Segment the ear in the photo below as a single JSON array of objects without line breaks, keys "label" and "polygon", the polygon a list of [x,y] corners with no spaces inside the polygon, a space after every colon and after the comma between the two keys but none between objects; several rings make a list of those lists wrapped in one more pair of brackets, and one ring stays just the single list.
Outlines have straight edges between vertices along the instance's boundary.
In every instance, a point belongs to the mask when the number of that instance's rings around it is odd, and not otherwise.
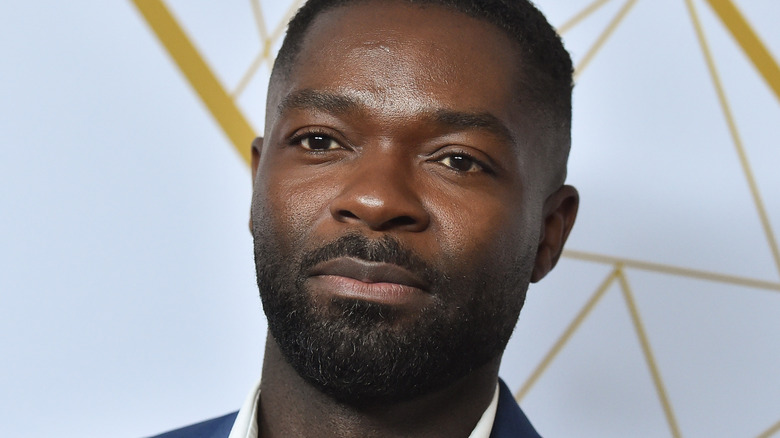
[{"label": "ear", "polygon": [[[255,181],[257,174],[261,152],[263,144],[263,137],[256,137],[253,141],[251,145],[251,163],[252,185],[254,189]],[[249,229],[251,235],[253,228],[252,223],[251,206],[250,204],[250,208]]]},{"label": "ear", "polygon": [[537,282],[547,275],[555,266],[561,254],[566,241],[575,221],[579,203],[579,196],[577,191],[573,186],[564,185],[546,199],[544,207],[544,220],[540,234],[539,241],[534,268],[531,277],[531,282]]}]

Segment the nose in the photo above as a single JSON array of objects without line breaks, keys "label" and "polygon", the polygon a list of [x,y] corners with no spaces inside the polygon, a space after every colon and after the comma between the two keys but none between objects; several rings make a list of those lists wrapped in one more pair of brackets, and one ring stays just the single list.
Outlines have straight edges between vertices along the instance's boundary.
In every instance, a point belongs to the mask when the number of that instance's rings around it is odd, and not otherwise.
[{"label": "nose", "polygon": [[426,229],[430,221],[429,213],[421,201],[420,190],[411,179],[412,170],[409,166],[388,157],[376,157],[372,160],[363,157],[355,161],[355,166],[344,175],[344,184],[336,197],[330,203],[330,213],[334,219],[343,223],[363,226],[375,231],[399,231],[418,232]]}]

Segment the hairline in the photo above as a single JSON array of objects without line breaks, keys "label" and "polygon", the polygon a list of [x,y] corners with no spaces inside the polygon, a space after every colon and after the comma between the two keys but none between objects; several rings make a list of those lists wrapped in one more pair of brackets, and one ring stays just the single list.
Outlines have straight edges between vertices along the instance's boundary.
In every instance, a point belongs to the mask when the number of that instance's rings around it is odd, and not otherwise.
[{"label": "hairline", "polygon": [[[285,47],[288,43],[289,29],[272,70],[269,84],[268,103],[272,103],[273,89],[288,81],[287,77],[294,73],[300,53],[315,22],[324,15],[336,9],[368,3],[399,3],[422,8],[435,6],[479,20],[492,26],[508,38],[514,48],[513,54],[519,67],[519,76],[516,81],[516,104],[531,109],[536,129],[540,134],[537,140],[541,144],[534,148],[535,152],[546,156],[540,159],[548,168],[546,172],[548,181],[543,190],[553,190],[562,185],[566,178],[568,157],[571,145],[571,96],[572,84],[569,85],[565,108],[559,101],[560,87],[551,85],[548,76],[540,67],[542,63],[538,60],[528,60],[529,56],[524,53],[524,46],[532,46],[532,42],[521,42],[504,21],[492,19],[484,13],[465,10],[466,6],[446,3],[447,0],[335,0],[327,2],[321,8],[307,11],[311,16],[303,17],[303,26],[294,38],[292,47]],[[307,2],[290,22],[291,28],[309,2]],[[545,90],[556,89],[555,102]],[[566,55],[570,67],[572,62],[561,42],[561,48]],[[536,9],[531,1],[521,0],[512,0],[525,2],[532,8]],[[267,107],[267,115],[275,114],[275,109]],[[548,27],[552,28],[539,11]]]}]

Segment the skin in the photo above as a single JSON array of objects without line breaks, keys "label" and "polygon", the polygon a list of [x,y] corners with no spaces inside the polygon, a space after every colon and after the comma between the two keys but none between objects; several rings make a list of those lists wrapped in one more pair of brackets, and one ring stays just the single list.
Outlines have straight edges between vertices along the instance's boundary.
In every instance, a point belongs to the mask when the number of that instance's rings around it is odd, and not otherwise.
[{"label": "skin", "polygon": [[[373,240],[388,234],[429,262],[456,275],[478,264],[519,275],[521,285],[505,299],[522,301],[528,283],[542,279],[556,264],[577,212],[577,190],[556,180],[536,149],[546,141],[546,134],[535,128],[533,111],[522,106],[522,91],[515,80],[521,73],[515,44],[493,25],[437,6],[422,7],[384,2],[352,5],[325,12],[312,23],[290,76],[271,82],[264,139],[253,142],[253,220],[280,233],[285,250],[310,249],[350,233],[359,233]],[[336,402],[303,380],[287,363],[273,337],[269,335],[263,368],[260,414],[261,437],[309,436],[468,436],[494,395],[501,355],[442,389],[410,400],[373,407],[358,407]],[[379,286],[364,299],[391,302],[399,311],[393,327],[404,331],[433,297],[413,291],[390,297],[382,294],[395,285]],[[339,293],[328,280],[312,285],[312,299],[324,306]],[[454,308],[468,304],[470,297],[447,297],[446,305]],[[351,279],[335,278],[338,285]]]}]

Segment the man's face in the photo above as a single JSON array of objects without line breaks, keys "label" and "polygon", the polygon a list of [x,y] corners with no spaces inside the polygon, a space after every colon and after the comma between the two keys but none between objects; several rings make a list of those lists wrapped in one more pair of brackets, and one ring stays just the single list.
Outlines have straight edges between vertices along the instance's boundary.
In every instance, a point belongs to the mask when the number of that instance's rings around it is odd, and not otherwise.
[{"label": "man's face", "polygon": [[498,361],[516,322],[532,272],[544,220],[545,182],[532,147],[541,135],[532,129],[530,110],[524,109],[517,79],[520,74],[516,46],[498,29],[488,23],[436,6],[425,7],[382,2],[351,5],[322,13],[310,27],[289,78],[276,78],[269,95],[266,135],[256,172],[252,211],[258,281],[272,337],[295,370],[309,382],[338,399],[349,402],[406,399],[448,384],[489,362]]}]

